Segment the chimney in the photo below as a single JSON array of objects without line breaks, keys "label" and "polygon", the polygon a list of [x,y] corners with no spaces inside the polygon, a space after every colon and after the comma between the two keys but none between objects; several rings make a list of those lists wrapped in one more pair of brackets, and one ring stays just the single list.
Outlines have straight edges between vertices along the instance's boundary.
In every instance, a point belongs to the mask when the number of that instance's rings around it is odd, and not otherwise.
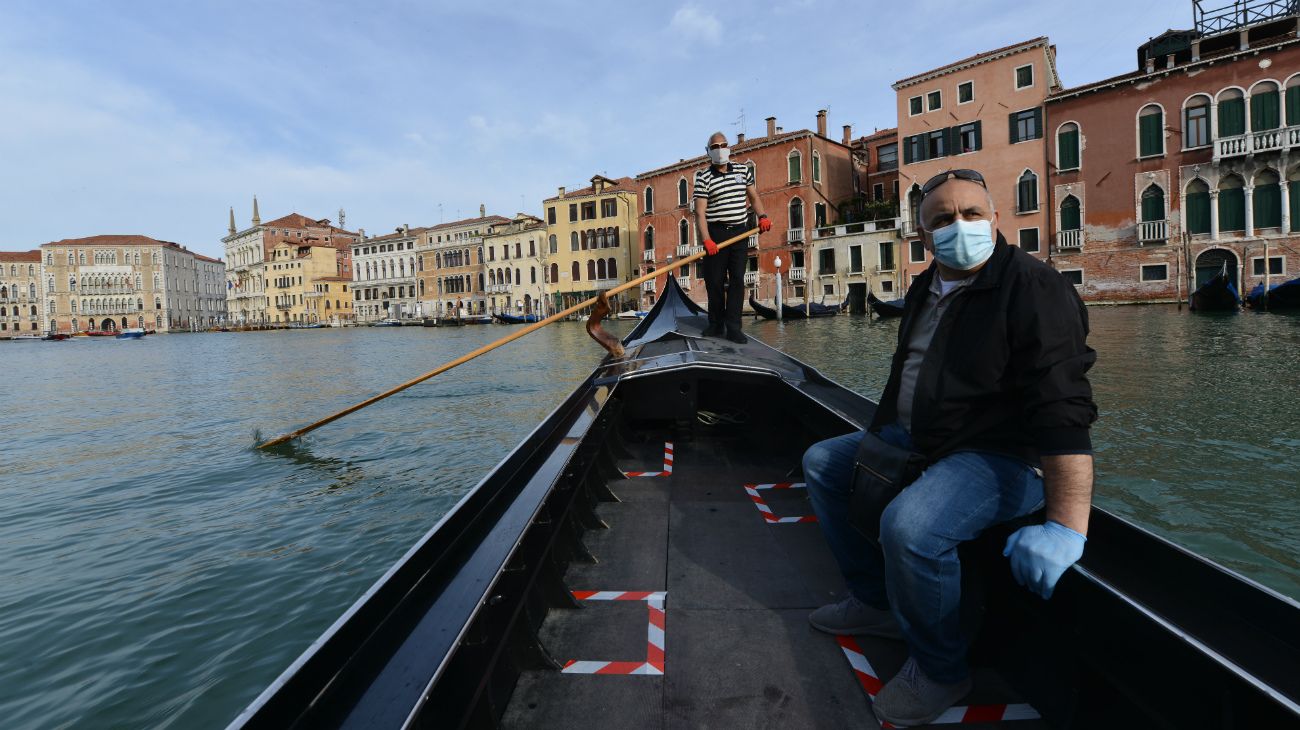
[{"label": "chimney", "polygon": [[229,216],[229,234],[233,236],[236,232],[235,220],[233,210],[231,206]]},{"label": "chimney", "polygon": [[824,138],[827,136],[827,112],[824,108],[817,111],[817,134]]},{"label": "chimney", "polygon": [[486,217],[485,204],[480,204],[479,213],[480,211],[480,218],[482,218]]},{"label": "chimney", "polygon": [[742,132],[737,134],[736,142],[737,146],[745,142],[745,134]]},{"label": "chimney", "polygon": [[1148,56],[1145,61],[1145,65],[1144,72],[1148,74],[1153,73],[1154,69],[1154,59]]},{"label": "chimney", "polygon": [[564,198],[565,196],[565,187],[563,186],[559,186],[558,189],[558,197],[560,198]]},{"label": "chimney", "polygon": [[776,132],[776,116],[766,118],[767,128],[767,136],[771,137],[775,136]]},{"label": "chimney", "polygon": [[783,127],[781,126],[777,126],[775,130],[776,133],[779,134],[783,133]]},{"label": "chimney", "polygon": [[852,130],[851,125],[842,125],[842,143],[846,146],[850,146],[852,139]]},{"label": "chimney", "polygon": [[401,229],[401,232],[405,235],[409,235],[409,224],[404,223]]},{"label": "chimney", "polygon": [[365,232],[364,228],[359,228],[358,230],[358,234],[359,240],[365,240],[366,238]]}]

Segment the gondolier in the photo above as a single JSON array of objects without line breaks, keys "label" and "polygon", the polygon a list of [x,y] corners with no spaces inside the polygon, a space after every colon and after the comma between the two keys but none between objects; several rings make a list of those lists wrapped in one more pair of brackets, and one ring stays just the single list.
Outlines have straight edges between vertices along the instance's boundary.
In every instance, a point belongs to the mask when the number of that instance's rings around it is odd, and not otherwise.
[{"label": "gondolier", "polygon": [[744,277],[747,259],[747,247],[737,244],[720,251],[714,242],[726,240],[745,232],[751,214],[756,215],[761,233],[770,230],[772,224],[764,212],[755,185],[753,170],[746,165],[730,162],[727,138],[722,132],[716,132],[709,138],[706,148],[711,165],[696,172],[694,183],[695,217],[698,234],[708,254],[702,263],[708,301],[708,325],[703,331],[704,336],[713,337],[725,334],[726,338],[741,345],[748,340],[741,330],[741,315],[745,293]]},{"label": "gondolier", "polygon": [[816,610],[809,618],[814,627],[835,634],[865,633],[905,640],[910,658],[878,695],[873,709],[881,721],[904,726],[927,724],[969,692],[971,683],[960,617],[962,571],[956,548],[993,526],[1046,508],[1046,519],[1012,533],[1004,548],[1015,580],[1048,599],[1062,573],[1083,555],[1094,475],[1089,430],[1097,414],[1086,373],[1096,359],[1086,342],[1087,314],[1074,288],[1054,269],[1006,243],[997,230],[998,219],[982,175],[969,169],[938,174],[923,186],[919,226],[935,261],[908,291],[889,379],[870,428],[814,444],[803,457],[805,478],[818,520],[849,587],[848,599]]}]

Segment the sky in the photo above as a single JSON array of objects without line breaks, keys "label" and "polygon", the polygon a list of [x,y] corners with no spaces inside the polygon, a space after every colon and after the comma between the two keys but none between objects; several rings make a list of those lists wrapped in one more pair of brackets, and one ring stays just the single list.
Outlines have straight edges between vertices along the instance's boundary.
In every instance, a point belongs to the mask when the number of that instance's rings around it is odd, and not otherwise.
[{"label": "sky", "polygon": [[1058,69],[1067,88],[1134,70],[1138,45],[1169,28],[1192,27],[1191,0],[1093,0],[1082,13],[1077,3],[913,0],[896,4],[824,0],[635,3],[578,1],[476,2],[145,2],[133,0],[4,0],[0,17],[0,250],[28,250],[48,241],[102,234],[143,234],[220,257],[232,205],[239,228],[248,226],[256,194],[263,222],[292,212],[335,220],[344,208],[347,228],[374,235],[476,215],[480,203],[495,214],[540,213],[544,197],[588,184],[591,175],[630,176],[701,153],[710,132],[762,134],[769,115],[788,131],[815,127],[816,110],[828,109],[830,135],[838,140],[841,124],[852,124],[855,136],[896,125],[894,81],[979,52],[1047,34],[1058,49]]}]

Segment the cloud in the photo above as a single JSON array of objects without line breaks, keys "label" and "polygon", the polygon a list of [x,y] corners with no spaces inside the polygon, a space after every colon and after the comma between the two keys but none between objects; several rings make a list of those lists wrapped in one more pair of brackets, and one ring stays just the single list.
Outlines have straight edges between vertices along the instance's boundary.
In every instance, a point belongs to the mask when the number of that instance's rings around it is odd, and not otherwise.
[{"label": "cloud", "polygon": [[676,11],[669,25],[670,30],[687,41],[700,41],[711,44],[716,44],[721,40],[722,32],[722,24],[714,14],[695,5],[685,5]]}]

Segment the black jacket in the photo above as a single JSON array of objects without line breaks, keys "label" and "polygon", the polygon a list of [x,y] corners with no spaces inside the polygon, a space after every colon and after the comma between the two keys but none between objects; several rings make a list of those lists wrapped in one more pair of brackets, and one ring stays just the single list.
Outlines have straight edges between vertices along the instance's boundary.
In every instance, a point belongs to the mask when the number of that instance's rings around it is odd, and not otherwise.
[{"label": "black jacket", "polygon": [[[1055,269],[1012,246],[999,234],[993,255],[966,290],[957,295],[942,316],[922,363],[916,385],[912,416],[912,436],[916,449],[932,461],[959,450],[982,450],[1000,453],[1037,465],[1041,455],[1091,453],[1089,427],[1098,415],[1086,373],[1095,362],[1096,352],[1087,346],[1087,311],[1073,287]],[[896,421],[899,383],[913,324],[937,271],[934,264],[909,287],[890,376],[872,424],[873,430]]]}]

